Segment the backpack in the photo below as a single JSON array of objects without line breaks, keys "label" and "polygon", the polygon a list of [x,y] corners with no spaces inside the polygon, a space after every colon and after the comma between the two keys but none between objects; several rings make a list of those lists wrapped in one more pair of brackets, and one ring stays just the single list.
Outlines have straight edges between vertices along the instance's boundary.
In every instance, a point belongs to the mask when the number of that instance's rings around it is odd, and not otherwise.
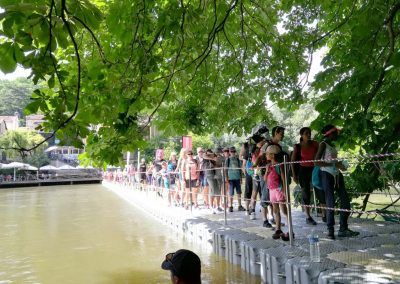
[{"label": "backpack", "polygon": [[[298,143],[293,146],[296,148],[296,154],[295,161],[301,161],[301,147],[299,143]],[[300,167],[300,163],[295,163],[293,165],[294,169],[294,173],[297,177],[298,176]],[[292,151],[290,155],[292,157],[294,151]]]},{"label": "backpack", "polygon": [[[279,163],[283,163],[284,161],[284,157],[286,157],[286,162],[290,162],[290,157],[288,153],[282,150],[277,156],[277,160]],[[292,172],[290,164],[286,164],[286,174],[287,172],[286,180],[288,187],[291,183]]]},{"label": "backpack", "polygon": [[254,174],[253,164],[251,160],[252,159],[247,159],[246,162],[245,166],[245,170],[248,175],[252,177]]},{"label": "backpack", "polygon": [[[311,181],[313,186],[318,189],[320,190],[324,190],[322,186],[321,178],[320,176],[321,170],[319,166],[314,166],[314,168],[312,174],[312,179]],[[325,159],[325,150],[324,153],[322,155],[322,159]],[[323,143],[325,142],[320,142]]]},{"label": "backpack", "polygon": [[[280,178],[280,189],[282,190],[283,181],[282,180],[280,168],[280,165],[276,165],[275,167],[275,171],[276,171]],[[286,184],[289,186],[291,182],[291,178],[289,174],[288,170],[286,170],[287,175],[286,176]]]},{"label": "backpack", "polygon": [[[231,157],[228,157],[227,162],[227,167],[229,170],[230,162]],[[233,157],[237,159],[238,163],[239,167],[240,166],[240,162],[239,158],[235,157]]]},{"label": "backpack", "polygon": [[312,185],[316,188],[320,190],[323,190],[321,181],[320,174],[321,171],[319,166],[314,166],[314,168],[312,174]]},{"label": "backpack", "polygon": [[203,163],[203,167],[204,175],[207,177],[214,177],[215,173],[215,163],[213,161],[204,159]]}]

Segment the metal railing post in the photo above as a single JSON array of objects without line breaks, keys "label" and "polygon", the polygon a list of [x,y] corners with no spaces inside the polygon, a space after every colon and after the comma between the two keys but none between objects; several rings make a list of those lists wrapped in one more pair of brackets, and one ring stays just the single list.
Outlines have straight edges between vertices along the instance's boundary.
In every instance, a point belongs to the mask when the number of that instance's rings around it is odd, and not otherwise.
[{"label": "metal railing post", "polygon": [[192,214],[192,186],[191,171],[191,165],[189,165],[189,192],[190,206],[190,210]]},{"label": "metal railing post", "polygon": [[289,239],[291,247],[293,244],[293,230],[292,221],[291,206],[291,202],[289,186],[287,182],[288,179],[287,178],[288,171],[287,170],[287,158],[288,157],[284,156],[284,165],[285,181],[286,179],[285,185],[286,201],[288,222],[289,234]]},{"label": "metal railing post", "polygon": [[226,190],[225,173],[225,166],[223,166],[221,170],[222,170],[222,178],[223,190],[223,194],[224,210],[224,224],[227,225],[227,205]]}]

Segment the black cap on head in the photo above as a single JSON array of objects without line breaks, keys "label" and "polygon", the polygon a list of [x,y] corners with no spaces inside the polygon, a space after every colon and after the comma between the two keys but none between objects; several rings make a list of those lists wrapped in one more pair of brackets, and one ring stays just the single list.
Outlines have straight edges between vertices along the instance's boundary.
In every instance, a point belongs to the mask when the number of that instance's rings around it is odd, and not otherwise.
[{"label": "black cap on head", "polygon": [[[168,254],[165,260],[161,263],[161,268],[165,270],[170,270],[173,274],[181,279],[188,281],[193,281],[193,283],[201,283],[201,262],[199,257],[193,252],[189,250],[184,249],[180,249],[174,253]],[[169,259],[167,258],[172,257]]]}]

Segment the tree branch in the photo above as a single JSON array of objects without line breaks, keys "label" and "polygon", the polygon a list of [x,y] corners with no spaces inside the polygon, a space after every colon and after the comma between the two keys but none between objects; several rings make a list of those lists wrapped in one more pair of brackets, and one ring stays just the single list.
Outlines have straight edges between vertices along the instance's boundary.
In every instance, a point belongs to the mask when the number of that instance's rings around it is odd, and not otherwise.
[{"label": "tree branch", "polygon": [[81,81],[81,63],[79,51],[76,41],[69,23],[65,16],[66,10],[66,0],[62,0],[61,7],[61,16],[62,20],[66,27],[74,47],[75,55],[77,59],[77,71],[78,73],[77,84],[75,102],[75,106],[72,114],[64,121],[45,139],[39,143],[32,147],[25,151],[31,151],[37,148],[55,136],[56,132],[62,128],[63,128],[74,118],[77,113],[79,104],[80,97]]},{"label": "tree branch", "polygon": [[353,3],[353,5],[349,15],[347,16],[346,17],[340,24],[324,34],[320,37],[313,41],[311,44],[313,46],[320,41],[329,36],[333,33],[339,29],[345,24],[349,21],[355,9],[355,5],[357,1],[358,0],[355,0]]},{"label": "tree branch", "polygon": [[182,50],[184,46],[185,40],[184,31],[184,27],[186,12],[183,0],[180,0],[181,7],[182,11],[182,16],[180,28],[182,36],[182,40],[179,49],[175,58],[174,63],[172,70],[173,71],[167,82],[167,85],[162,94],[161,100],[159,102],[156,107],[153,111],[149,116],[148,118],[148,122],[142,128],[142,130],[147,127],[162,104],[168,92],[173,76],[174,73],[175,75],[175,69]]},{"label": "tree branch", "polygon": [[[100,56],[104,64],[105,63],[109,63],[114,64],[114,63],[107,60],[102,47],[99,41],[89,26],[78,17],[74,15],[73,14],[72,18],[79,22],[84,28],[88,31],[95,42],[98,48]],[[66,10],[67,12],[69,11],[67,10]]]},{"label": "tree branch", "polygon": [[387,71],[387,67],[389,66],[389,62],[394,53],[395,45],[395,39],[397,35],[394,34],[393,27],[393,20],[396,14],[400,9],[400,1],[397,1],[392,7],[384,21],[384,26],[385,24],[388,32],[389,44],[389,49],[382,68],[378,77],[378,79],[371,90],[367,95],[368,98],[366,103],[364,106],[364,114],[366,114],[368,110],[371,103],[381,87],[382,87],[385,75]]}]

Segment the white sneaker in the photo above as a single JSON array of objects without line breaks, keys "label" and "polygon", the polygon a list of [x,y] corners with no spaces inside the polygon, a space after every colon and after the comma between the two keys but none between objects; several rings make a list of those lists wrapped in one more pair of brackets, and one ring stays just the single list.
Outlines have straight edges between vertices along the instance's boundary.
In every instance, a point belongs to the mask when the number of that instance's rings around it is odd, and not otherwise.
[{"label": "white sneaker", "polygon": [[256,218],[255,212],[252,212],[250,215],[250,220],[255,220]]}]

